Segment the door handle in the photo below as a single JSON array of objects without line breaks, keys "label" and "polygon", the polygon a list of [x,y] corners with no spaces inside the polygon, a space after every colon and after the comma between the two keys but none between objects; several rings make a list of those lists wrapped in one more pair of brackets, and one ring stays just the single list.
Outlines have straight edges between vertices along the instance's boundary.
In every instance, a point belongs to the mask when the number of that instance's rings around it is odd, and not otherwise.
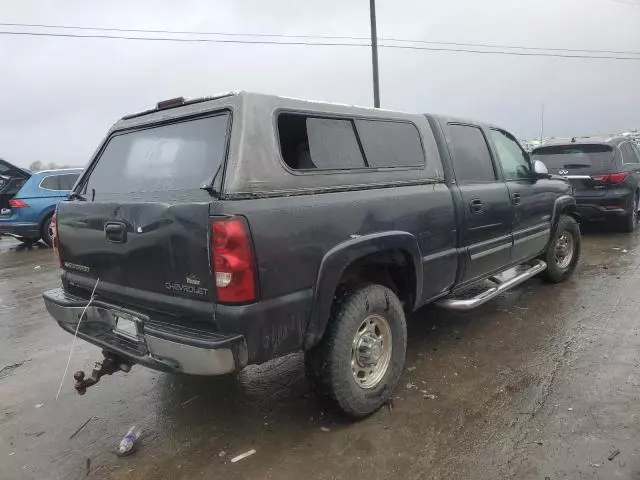
[{"label": "door handle", "polygon": [[483,211],[483,202],[479,199],[474,199],[469,202],[470,207],[470,211],[473,213],[482,213]]},{"label": "door handle", "polygon": [[512,203],[515,205],[520,205],[521,203],[521,197],[519,193],[513,193],[512,198]]},{"label": "door handle", "polygon": [[124,223],[118,222],[107,222],[104,227],[106,239],[114,243],[124,243],[126,240],[126,227]]}]

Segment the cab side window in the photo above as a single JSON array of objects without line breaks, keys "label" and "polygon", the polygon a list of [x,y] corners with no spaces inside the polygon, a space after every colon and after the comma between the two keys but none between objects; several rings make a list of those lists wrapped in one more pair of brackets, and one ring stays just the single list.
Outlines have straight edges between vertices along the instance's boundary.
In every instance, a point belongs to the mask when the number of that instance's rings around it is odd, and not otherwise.
[{"label": "cab side window", "polygon": [[503,169],[505,180],[519,180],[531,178],[531,168],[529,158],[525,151],[521,148],[518,142],[509,134],[501,130],[491,129],[490,134],[497,152],[498,159]]},{"label": "cab side window", "polygon": [[452,161],[457,182],[462,185],[466,184],[495,182],[497,178],[488,146],[484,135],[481,129],[474,126],[458,124],[449,124],[448,129],[450,144],[452,147]]}]

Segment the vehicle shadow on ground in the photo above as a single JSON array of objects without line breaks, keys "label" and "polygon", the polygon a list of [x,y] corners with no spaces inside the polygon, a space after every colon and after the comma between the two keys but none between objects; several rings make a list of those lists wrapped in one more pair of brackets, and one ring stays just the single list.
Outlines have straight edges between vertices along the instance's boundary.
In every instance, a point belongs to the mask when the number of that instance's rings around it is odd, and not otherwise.
[{"label": "vehicle shadow on ground", "polygon": [[10,252],[26,252],[36,250],[45,250],[49,248],[47,245],[40,241],[32,242],[21,242],[17,241],[14,243],[12,243],[1,250],[3,251]]},{"label": "vehicle shadow on ground", "polygon": [[[351,422],[333,408],[329,403],[315,394],[305,376],[303,353],[296,353],[256,366],[250,366],[238,374],[221,377],[206,377],[165,375],[158,382],[163,405],[162,416],[194,425],[204,421],[234,430],[238,430],[238,422],[249,425],[276,422],[296,423],[300,420],[308,421],[312,418],[317,420],[323,417],[332,423],[346,424]],[[409,337],[407,358],[411,359],[421,350],[436,348],[439,336],[454,332],[458,328],[464,328],[465,319],[461,318],[457,321],[445,320],[436,308],[426,308],[413,315],[409,322]],[[434,336],[432,328],[436,324],[439,332]]]},{"label": "vehicle shadow on ground", "polygon": [[618,236],[622,237],[632,235],[628,232],[624,232],[615,224],[602,221],[595,221],[591,222],[581,222],[580,227],[581,233],[585,236],[593,237],[602,236]]}]

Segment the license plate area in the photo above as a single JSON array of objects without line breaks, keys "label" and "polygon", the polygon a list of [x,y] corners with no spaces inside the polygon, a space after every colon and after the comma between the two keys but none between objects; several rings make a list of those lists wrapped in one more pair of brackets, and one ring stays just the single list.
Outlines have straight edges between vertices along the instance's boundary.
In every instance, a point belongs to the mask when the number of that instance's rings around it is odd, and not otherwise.
[{"label": "license plate area", "polygon": [[112,312],[114,320],[114,325],[113,332],[118,335],[137,342],[140,342],[140,337],[139,333],[140,329],[141,319],[125,313],[119,312]]}]

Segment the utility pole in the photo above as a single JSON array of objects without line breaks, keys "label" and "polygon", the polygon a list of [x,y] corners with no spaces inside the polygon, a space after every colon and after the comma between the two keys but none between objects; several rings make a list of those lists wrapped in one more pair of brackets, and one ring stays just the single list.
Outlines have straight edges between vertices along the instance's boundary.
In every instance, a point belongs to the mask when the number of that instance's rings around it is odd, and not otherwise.
[{"label": "utility pole", "polygon": [[543,141],[544,129],[544,109],[545,107],[544,102],[541,106],[541,121],[540,140],[541,145]]},{"label": "utility pole", "polygon": [[378,62],[377,28],[376,23],[375,0],[370,0],[370,11],[371,33],[372,59],[373,77],[373,83],[374,105],[375,109],[380,107],[379,83]]}]

